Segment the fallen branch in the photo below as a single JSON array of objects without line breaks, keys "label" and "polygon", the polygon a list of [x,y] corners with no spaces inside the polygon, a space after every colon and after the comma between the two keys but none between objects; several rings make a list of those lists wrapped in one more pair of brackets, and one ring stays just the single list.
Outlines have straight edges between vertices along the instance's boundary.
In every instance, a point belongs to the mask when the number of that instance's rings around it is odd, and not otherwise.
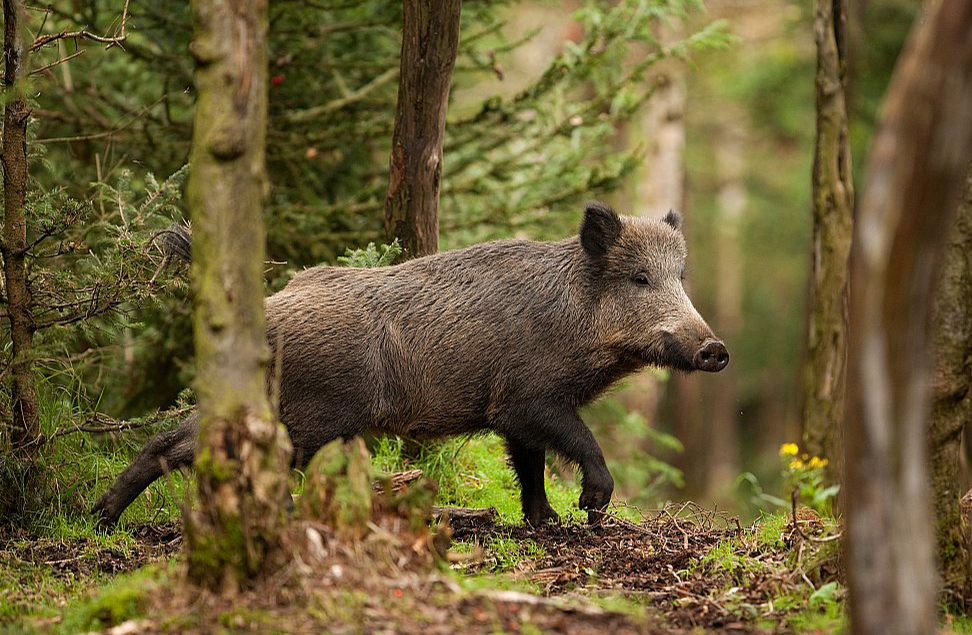
[{"label": "fallen branch", "polygon": [[159,411],[144,419],[128,421],[118,420],[102,413],[96,413],[81,423],[69,428],[58,430],[53,436],[58,437],[79,432],[96,433],[104,433],[125,431],[137,429],[156,423],[164,418],[179,417],[192,409],[187,406],[175,410]]}]

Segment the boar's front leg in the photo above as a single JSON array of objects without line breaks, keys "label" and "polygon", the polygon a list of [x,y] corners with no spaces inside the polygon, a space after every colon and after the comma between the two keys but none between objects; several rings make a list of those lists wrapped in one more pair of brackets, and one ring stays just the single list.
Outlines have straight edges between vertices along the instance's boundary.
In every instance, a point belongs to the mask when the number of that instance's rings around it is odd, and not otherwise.
[{"label": "boar's front leg", "polygon": [[559,516],[549,504],[545,491],[544,479],[545,453],[542,445],[538,448],[532,448],[527,444],[508,438],[507,443],[512,463],[518,478],[521,488],[521,499],[524,516],[527,523],[535,527],[551,520],[555,522],[559,520]]},{"label": "boar's front leg", "polygon": [[[582,472],[582,491],[579,501],[580,509],[597,512],[606,509],[614,489],[614,482],[608,470],[601,450],[590,430],[575,411],[569,407],[536,402],[521,409],[513,420],[515,426],[507,438],[516,439],[532,448],[548,446],[567,459],[579,465]],[[540,464],[540,483],[542,488],[542,464]],[[523,499],[526,511],[527,500]]]}]

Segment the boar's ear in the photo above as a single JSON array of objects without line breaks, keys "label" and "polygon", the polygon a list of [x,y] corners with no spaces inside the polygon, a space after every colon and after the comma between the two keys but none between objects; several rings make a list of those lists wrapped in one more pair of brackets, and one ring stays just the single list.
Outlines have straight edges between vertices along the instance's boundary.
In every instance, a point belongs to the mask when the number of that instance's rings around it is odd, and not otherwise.
[{"label": "boar's ear", "polygon": [[672,209],[667,213],[663,219],[664,222],[676,230],[680,230],[682,225],[682,215],[677,211]]},{"label": "boar's ear", "polygon": [[598,258],[604,255],[616,241],[622,230],[622,221],[616,212],[608,206],[600,202],[595,201],[587,204],[580,232],[580,241],[583,248],[590,256]]}]

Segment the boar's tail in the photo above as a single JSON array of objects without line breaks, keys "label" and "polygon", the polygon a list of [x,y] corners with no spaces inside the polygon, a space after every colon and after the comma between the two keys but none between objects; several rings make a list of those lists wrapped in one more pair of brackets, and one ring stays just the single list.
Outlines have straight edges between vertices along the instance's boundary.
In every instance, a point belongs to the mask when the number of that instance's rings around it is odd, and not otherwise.
[{"label": "boar's tail", "polygon": [[174,259],[179,260],[187,264],[192,263],[191,250],[192,236],[188,226],[180,223],[175,223],[169,227],[158,232],[154,235],[151,242],[158,246],[162,252],[166,262]]}]

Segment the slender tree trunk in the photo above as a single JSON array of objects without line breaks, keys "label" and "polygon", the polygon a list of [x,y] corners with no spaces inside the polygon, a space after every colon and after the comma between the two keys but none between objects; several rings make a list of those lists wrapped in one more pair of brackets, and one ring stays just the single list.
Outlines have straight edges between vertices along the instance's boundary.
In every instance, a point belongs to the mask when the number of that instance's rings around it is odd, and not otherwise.
[{"label": "slender tree trunk", "polygon": [[198,93],[187,197],[194,224],[192,276],[195,294],[194,328],[198,367],[197,388],[201,426],[196,460],[198,508],[185,517],[189,579],[207,588],[233,593],[261,571],[266,553],[286,515],[283,501],[287,491],[289,443],[281,427],[274,422],[265,390],[265,368],[268,357],[264,329],[262,277],[263,232],[261,209],[267,190],[265,155],[267,92],[267,1],[193,0],[196,35],[191,49],[197,64],[195,78]]},{"label": "slender tree trunk", "polygon": [[[740,227],[748,198],[745,180],[746,160],[745,130],[747,126],[744,117],[738,114],[720,127],[715,146],[715,170],[718,180],[717,207],[716,260],[719,264],[719,282],[715,290],[715,315],[716,333],[731,346],[742,324],[742,300],[744,293],[742,276],[743,256],[741,249]],[[731,371],[712,378],[710,382],[712,393],[712,411],[704,421],[709,456],[707,464],[707,492],[714,501],[725,502],[731,500],[736,479],[740,472],[739,412],[736,373]]]},{"label": "slender tree trunk", "polygon": [[[686,85],[682,60],[672,60],[663,64],[653,72],[651,80],[656,88],[642,107],[635,123],[625,127],[621,145],[625,147],[642,144],[646,146],[645,157],[626,189],[621,207],[626,213],[660,219],[671,209],[683,210],[685,170],[684,162]],[[628,410],[641,414],[651,427],[657,426],[659,405],[665,387],[653,371],[644,371],[632,376],[625,389],[616,394]],[[666,29],[659,29],[658,37],[665,42],[675,39],[672,30],[681,30],[677,25]],[[654,451],[647,446],[644,451]]]},{"label": "slender tree trunk", "polygon": [[389,186],[385,204],[385,233],[388,240],[399,238],[407,258],[435,253],[438,248],[438,208],[445,122],[452,77],[458,50],[461,0],[404,0],[404,11],[399,92],[390,160]]},{"label": "slender tree trunk", "polygon": [[934,493],[939,562],[942,568],[944,585],[950,596],[946,599],[966,610],[972,609],[972,529],[960,509],[960,500],[963,495],[960,458],[963,429],[972,419],[972,174],[969,174],[963,199],[944,255],[943,268],[935,301],[934,333],[933,337],[935,364],[932,379],[932,413],[929,429],[931,480]]},{"label": "slender tree trunk", "polygon": [[845,484],[847,517],[847,556],[852,632],[859,634],[915,634],[935,632],[937,589],[925,447],[929,404],[929,319],[940,257],[972,155],[972,3],[968,0],[935,0],[927,4],[898,63],[883,104],[879,127],[871,148],[858,214],[852,262],[848,380],[845,420]]},{"label": "slender tree trunk", "polygon": [[2,160],[4,191],[4,219],[0,249],[3,259],[6,297],[12,342],[11,390],[12,398],[12,425],[11,439],[14,450],[24,456],[33,457],[41,441],[37,400],[31,366],[30,354],[35,326],[25,260],[27,252],[27,229],[25,206],[28,176],[26,129],[30,111],[26,103],[27,53],[22,37],[24,26],[24,0],[4,0],[4,39],[5,73],[3,82],[5,102],[2,141]]},{"label": "slender tree trunk", "polygon": [[813,231],[809,323],[803,390],[805,448],[811,455],[829,458],[836,474],[839,467],[839,432],[843,409],[847,346],[847,300],[849,271],[848,264],[853,231],[853,210],[854,198],[845,96],[846,80],[846,50],[844,39],[846,24],[846,0],[817,0],[814,28],[817,48],[816,97],[817,133],[813,173]]}]

